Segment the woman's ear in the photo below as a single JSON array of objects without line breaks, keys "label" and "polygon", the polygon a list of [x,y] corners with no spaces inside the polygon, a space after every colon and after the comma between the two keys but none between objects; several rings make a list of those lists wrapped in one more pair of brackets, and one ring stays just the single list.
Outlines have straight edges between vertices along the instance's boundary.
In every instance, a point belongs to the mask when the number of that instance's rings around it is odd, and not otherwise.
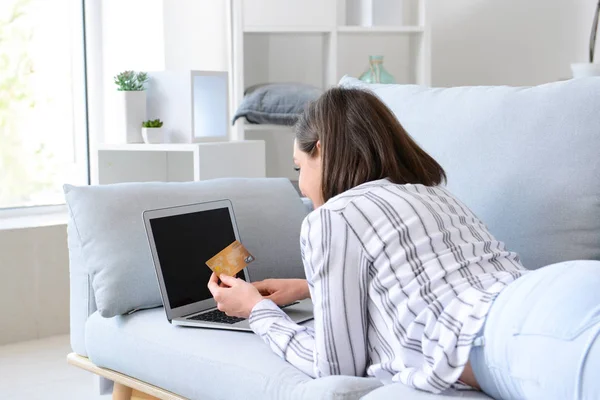
[{"label": "woman's ear", "polygon": [[318,140],[316,144],[316,154],[314,155],[318,156],[320,155],[322,151],[321,146],[320,140]]}]

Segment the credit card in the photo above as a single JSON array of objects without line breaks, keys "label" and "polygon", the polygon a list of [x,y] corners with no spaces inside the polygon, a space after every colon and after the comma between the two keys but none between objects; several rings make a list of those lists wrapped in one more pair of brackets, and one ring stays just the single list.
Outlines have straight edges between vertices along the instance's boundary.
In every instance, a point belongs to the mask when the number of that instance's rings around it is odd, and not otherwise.
[{"label": "credit card", "polygon": [[235,277],[237,273],[247,266],[256,259],[250,253],[240,242],[236,240],[231,244],[207,261],[206,264],[218,277],[222,274]]}]

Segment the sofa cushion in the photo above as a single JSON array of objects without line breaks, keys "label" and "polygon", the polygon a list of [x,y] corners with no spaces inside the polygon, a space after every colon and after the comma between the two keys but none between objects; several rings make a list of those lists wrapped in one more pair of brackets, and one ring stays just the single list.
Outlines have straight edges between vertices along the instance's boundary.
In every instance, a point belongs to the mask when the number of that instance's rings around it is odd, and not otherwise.
[{"label": "sofa cushion", "polygon": [[356,399],[381,385],[378,380],[371,378],[343,377],[338,376],[315,380],[309,377],[274,354],[260,338],[252,333],[180,327],[168,324],[163,307],[107,319],[96,313],[89,318],[86,327],[86,344],[88,357],[99,367],[109,368],[191,399]]},{"label": "sofa cushion", "polygon": [[458,390],[450,388],[440,394],[431,394],[417,391],[410,389],[399,383],[396,384],[386,385],[371,392],[362,398],[361,400],[388,400],[392,399],[405,400],[445,400],[464,399],[491,400],[490,397],[481,392],[473,390]]},{"label": "sofa cushion", "polygon": [[587,259],[600,260],[600,110],[600,78],[579,79],[531,87],[463,87],[443,89],[406,85],[366,85],[352,78],[344,78],[340,84],[347,86],[368,87],[390,107],[409,134],[444,167],[447,173],[449,190],[466,203],[488,226],[491,232],[510,249],[519,253],[525,267],[532,269],[566,260]]},{"label": "sofa cushion", "polygon": [[[432,400],[441,399],[438,395],[417,391],[401,384],[396,384],[383,387],[377,379],[340,376],[312,379],[274,354],[260,338],[252,333],[191,328],[175,326],[168,323],[162,307],[108,319],[94,313],[88,320],[86,327],[86,342],[88,357],[98,366],[117,371],[191,399],[354,399],[363,398],[372,400],[389,398],[419,400]],[[466,398],[488,399],[483,394],[472,392],[461,392],[451,389],[443,393],[444,398]]]},{"label": "sofa cushion", "polygon": [[307,212],[303,203],[288,179],[218,179],[210,181],[181,183],[132,183],[81,187],[65,185],[65,195],[70,215],[69,225],[74,227],[75,239],[91,278],[97,309],[103,317],[111,317],[137,309],[154,307],[162,304],[142,217],[142,211],[147,210],[224,199],[231,199],[242,241],[257,259],[248,269],[251,279],[258,280],[269,277],[288,278],[303,278],[304,274],[300,255],[299,242],[300,225]]}]

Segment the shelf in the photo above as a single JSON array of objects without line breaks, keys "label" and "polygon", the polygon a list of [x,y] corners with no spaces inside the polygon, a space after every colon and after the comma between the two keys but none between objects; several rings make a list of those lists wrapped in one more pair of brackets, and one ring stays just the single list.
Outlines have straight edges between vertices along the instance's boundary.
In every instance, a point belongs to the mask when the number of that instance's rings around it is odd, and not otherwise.
[{"label": "shelf", "polygon": [[197,144],[188,144],[184,143],[180,144],[179,143],[165,144],[149,144],[142,143],[138,144],[102,144],[98,145],[97,150],[102,151],[193,151],[197,146]]},{"label": "shelf", "polygon": [[420,26],[374,26],[370,27],[356,26],[338,26],[338,32],[342,33],[365,34],[395,33],[415,34],[424,32],[424,28]]},{"label": "shelf", "polygon": [[335,31],[335,27],[327,26],[246,26],[244,29],[244,33],[287,33],[291,34],[298,33],[317,33],[326,34],[331,33]]},{"label": "shelf", "polygon": [[293,130],[293,126],[280,125],[262,124],[245,124],[244,126],[244,130],[249,132],[254,131],[283,131],[287,132]]},{"label": "shelf", "polygon": [[176,143],[154,144],[146,144],[142,143],[138,144],[101,144],[97,146],[97,150],[102,151],[132,151],[165,152],[163,151],[172,152],[187,152],[196,150],[200,146],[204,147],[213,146],[233,145],[233,146],[241,144],[254,142],[256,141],[235,141],[230,141],[211,142],[193,143]]},{"label": "shelf", "polygon": [[238,141],[202,143],[160,144],[105,144],[98,146],[97,156],[98,162],[97,175],[94,182],[100,184],[104,184],[128,182],[186,182],[228,177],[251,178],[261,178],[266,176],[266,161],[265,142],[261,140],[249,140],[247,141]]},{"label": "shelf", "polygon": [[299,33],[315,33],[328,34],[334,31],[341,33],[366,34],[396,33],[411,34],[416,34],[424,32],[424,28],[421,26],[373,26],[369,27],[345,25],[335,28],[324,26],[249,26],[244,29],[244,33],[265,33],[263,34],[274,33],[292,34]]},{"label": "shelf", "polygon": [[[232,2],[231,34],[233,93],[233,107],[239,107],[243,100],[245,89],[256,84],[268,82],[300,82],[324,89],[336,84],[343,74],[358,76],[369,66],[369,56],[375,54],[384,56],[386,69],[400,82],[429,85],[431,70],[431,22],[429,9],[433,0],[371,0],[373,4],[377,3],[378,10],[372,9],[372,26],[357,13],[356,4],[347,0],[236,0]],[[266,141],[267,176],[298,177],[290,167],[290,151],[295,135],[293,127],[254,124],[241,120],[235,124],[235,137]]]}]

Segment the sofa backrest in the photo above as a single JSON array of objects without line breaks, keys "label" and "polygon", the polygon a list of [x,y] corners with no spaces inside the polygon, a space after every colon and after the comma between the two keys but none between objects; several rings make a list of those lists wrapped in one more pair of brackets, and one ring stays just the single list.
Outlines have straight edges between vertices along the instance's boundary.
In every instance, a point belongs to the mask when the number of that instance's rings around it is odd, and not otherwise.
[{"label": "sofa backrest", "polygon": [[508,248],[519,253],[524,265],[531,269],[566,260],[581,259],[600,259],[600,78],[589,78],[553,83],[535,87],[483,87],[429,88],[410,85],[365,85],[353,78],[343,78],[341,85],[369,88],[390,107],[409,134],[442,165],[448,175],[448,189],[466,203],[487,225],[496,238],[505,242]]}]

